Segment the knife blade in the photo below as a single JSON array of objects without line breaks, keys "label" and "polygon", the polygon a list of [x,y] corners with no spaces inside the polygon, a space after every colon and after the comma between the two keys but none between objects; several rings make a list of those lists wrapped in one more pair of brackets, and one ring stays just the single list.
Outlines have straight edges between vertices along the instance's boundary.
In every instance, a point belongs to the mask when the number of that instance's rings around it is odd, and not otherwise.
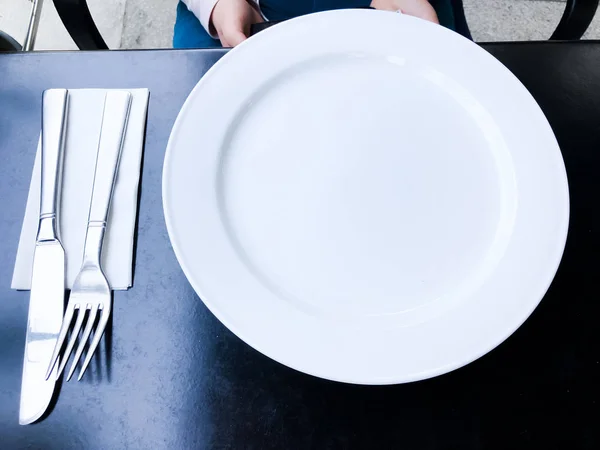
[{"label": "knife blade", "polygon": [[64,89],[52,89],[44,92],[42,102],[41,165],[41,186],[40,215],[34,255],[21,391],[19,421],[22,426],[37,420],[43,415],[51,400],[54,391],[56,374],[46,381],[46,372],[61,326],[63,316],[65,288],[65,253],[59,238],[58,218],[64,143],[66,132],[66,119],[68,104],[68,91]]}]

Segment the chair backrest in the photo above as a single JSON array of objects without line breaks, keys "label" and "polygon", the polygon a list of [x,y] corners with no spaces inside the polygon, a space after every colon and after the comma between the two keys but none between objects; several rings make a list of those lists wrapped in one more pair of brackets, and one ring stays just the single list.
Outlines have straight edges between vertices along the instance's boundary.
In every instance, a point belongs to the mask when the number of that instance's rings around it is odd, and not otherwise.
[{"label": "chair backrest", "polygon": [[472,40],[471,33],[469,29],[465,14],[462,0],[450,0],[453,12],[454,13],[455,31],[464,36]]},{"label": "chair backrest", "polygon": [[78,47],[82,50],[109,49],[97,28],[88,7],[86,0],[53,0],[56,9],[61,20]]},{"label": "chair backrest", "polygon": [[[581,38],[590,25],[596,13],[600,0],[567,0],[564,13],[556,29],[550,38],[552,40],[577,40]],[[454,14],[456,31],[466,37],[472,39],[465,15],[463,4],[463,0],[450,0]]]},{"label": "chair backrest", "polygon": [[598,8],[599,0],[567,0],[565,11],[556,29],[550,39],[553,40],[576,40],[581,38],[588,28],[594,17]]},{"label": "chair backrest", "polygon": [[22,49],[21,45],[13,38],[9,35],[0,30],[0,52],[19,51]]}]

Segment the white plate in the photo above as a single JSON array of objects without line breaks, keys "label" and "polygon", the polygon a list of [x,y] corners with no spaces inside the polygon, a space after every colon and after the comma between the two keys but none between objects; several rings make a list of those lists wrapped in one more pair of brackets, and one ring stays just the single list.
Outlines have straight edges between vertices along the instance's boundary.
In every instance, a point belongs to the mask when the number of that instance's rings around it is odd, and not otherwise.
[{"label": "white plate", "polygon": [[568,188],[563,161],[552,130],[533,98],[509,71],[481,48],[444,28],[410,17],[382,12],[349,10],[316,14],[295,19],[258,34],[222,58],[198,83],[180,112],[169,141],[163,174],[163,195],[166,220],[173,247],[186,276],[202,300],[231,331],[260,352],[292,368],[327,379],[366,384],[401,383],[435,376],[467,364],[494,348],[520,326],[544,296],[561,259],[568,226]]}]

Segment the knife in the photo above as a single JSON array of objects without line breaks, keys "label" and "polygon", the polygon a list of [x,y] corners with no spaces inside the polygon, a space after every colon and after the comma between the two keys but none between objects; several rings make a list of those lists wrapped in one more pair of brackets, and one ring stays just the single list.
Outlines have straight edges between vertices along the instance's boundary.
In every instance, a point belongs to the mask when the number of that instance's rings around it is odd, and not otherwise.
[{"label": "knife", "polygon": [[66,117],[68,105],[68,91],[64,89],[52,89],[44,92],[42,102],[41,167],[41,194],[39,223],[34,256],[21,391],[19,421],[21,425],[29,424],[39,419],[45,411],[53,395],[56,376],[52,376],[46,381],[46,372],[61,326],[63,316],[65,288],[65,254],[59,238],[58,217],[64,142],[66,133]]}]

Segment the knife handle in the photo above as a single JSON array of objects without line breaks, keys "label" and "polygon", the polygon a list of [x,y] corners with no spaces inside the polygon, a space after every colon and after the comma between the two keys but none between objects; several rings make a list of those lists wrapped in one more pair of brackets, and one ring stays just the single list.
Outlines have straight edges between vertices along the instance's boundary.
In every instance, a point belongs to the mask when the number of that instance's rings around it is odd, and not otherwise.
[{"label": "knife handle", "polygon": [[66,119],[68,104],[68,91],[64,89],[52,89],[44,91],[42,101],[41,166],[40,228],[38,234],[38,240],[57,239],[57,214],[61,181],[64,148],[66,132]]},{"label": "knife handle", "polygon": [[131,94],[126,91],[111,91],[106,93],[99,145],[98,149],[89,217],[88,226],[105,226],[115,182],[128,119],[131,102]]}]

